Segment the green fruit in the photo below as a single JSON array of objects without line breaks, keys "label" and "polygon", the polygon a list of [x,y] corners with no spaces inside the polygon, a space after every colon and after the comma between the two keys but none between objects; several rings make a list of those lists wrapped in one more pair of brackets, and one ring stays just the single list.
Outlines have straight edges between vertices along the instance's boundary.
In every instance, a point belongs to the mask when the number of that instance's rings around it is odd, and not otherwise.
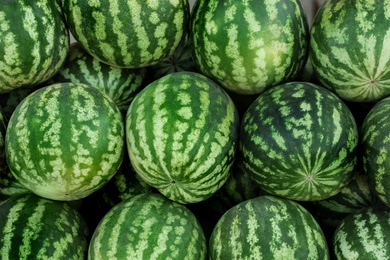
[{"label": "green fruit", "polygon": [[351,214],[342,220],[335,232],[332,246],[334,255],[334,259],[388,259],[390,254],[390,247],[387,245],[390,238],[389,230],[390,230],[390,208],[377,208],[367,207],[358,212]]},{"label": "green fruit", "polygon": [[46,198],[57,200],[76,200],[87,196],[104,185],[115,173],[123,160],[124,152],[124,123],[121,113],[113,101],[94,87],[82,84],[68,83],[60,83],[41,88],[27,96],[18,106],[10,118],[6,134],[6,157],[8,165],[12,173],[21,184],[36,194]]},{"label": "green fruit", "polygon": [[58,1],[48,0],[36,0],[32,1],[24,0],[3,0],[0,4],[0,22],[1,26],[0,33],[0,93],[5,93],[18,88],[37,85],[51,78],[61,67],[65,59],[69,44],[69,34],[66,27],[61,7]]},{"label": "green fruit", "polygon": [[376,103],[368,113],[362,124],[361,135],[361,143],[363,158],[363,166],[368,178],[369,183],[381,200],[390,207],[390,184],[389,180],[390,176],[390,162],[389,158],[390,154],[390,128],[389,124],[390,116],[390,98],[388,97]]},{"label": "green fruit", "polygon": [[69,28],[78,43],[89,53],[101,61],[110,65],[123,68],[136,68],[143,67],[155,64],[170,56],[174,51],[186,34],[190,15],[188,0],[177,0],[141,1],[135,0],[117,1],[113,1],[68,0],[61,0],[65,17]]},{"label": "green fruit", "polygon": [[261,1],[253,0],[227,0],[223,1],[203,0],[197,0],[193,8],[190,29],[190,43],[194,59],[201,72],[232,92],[244,94],[259,94],[268,88],[291,80],[296,77],[306,63],[308,52],[309,29],[307,19],[300,0]]},{"label": "green fruit", "polygon": [[202,229],[194,215],[184,205],[174,202],[159,194],[154,194],[150,193],[137,195],[118,204],[109,211],[103,218],[94,232],[89,246],[88,257],[89,260],[107,259],[113,260],[118,259],[172,259],[205,260],[207,252],[205,238]]},{"label": "green fruit", "polygon": [[207,199],[225,183],[234,160],[239,122],[238,113],[233,102],[225,91],[215,83],[201,74],[190,72],[177,72],[165,76],[145,87],[134,99],[129,108],[126,118],[126,137],[129,156],[135,171],[150,185],[172,200],[182,203],[193,203]]},{"label": "green fruit", "polygon": [[244,168],[261,187],[271,194],[294,200],[308,201],[325,199],[336,194],[351,180],[357,160],[358,130],[354,117],[346,105],[335,95],[327,89],[308,82],[290,82],[273,87],[262,94],[255,100],[246,112],[241,123],[239,144]]},{"label": "green fruit", "polygon": [[293,201],[281,198],[270,196],[260,196],[240,203],[228,210],[218,221],[211,235],[208,249],[210,260],[219,259],[302,259],[329,259],[329,255],[328,246],[323,233],[319,225],[314,218],[304,207]]},{"label": "green fruit", "polygon": [[318,11],[311,26],[310,50],[313,69],[317,78],[323,85],[339,95],[342,99],[357,102],[373,102],[378,101],[390,94],[390,51],[389,47],[390,33],[389,0],[379,1],[339,0],[327,0]]},{"label": "green fruit", "polygon": [[3,260],[11,260],[18,259],[22,260],[33,259],[83,260],[86,258],[88,246],[88,232],[87,224],[78,212],[64,202],[48,200],[33,194],[17,196],[11,197],[0,203],[0,258]]}]

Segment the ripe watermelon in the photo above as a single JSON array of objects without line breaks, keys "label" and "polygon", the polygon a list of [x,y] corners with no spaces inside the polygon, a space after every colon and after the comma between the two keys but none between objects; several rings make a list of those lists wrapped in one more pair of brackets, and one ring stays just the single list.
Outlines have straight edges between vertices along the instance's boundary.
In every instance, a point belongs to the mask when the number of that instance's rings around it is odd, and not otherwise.
[{"label": "ripe watermelon", "polygon": [[124,153],[124,123],[121,113],[113,101],[94,87],[79,83],[60,83],[41,88],[30,94],[20,103],[10,118],[6,133],[6,157],[9,168],[15,177],[20,183],[33,192],[43,197],[56,200],[76,200],[87,196],[102,186],[114,175],[123,159]]},{"label": "ripe watermelon", "polygon": [[246,112],[241,123],[239,145],[244,167],[256,182],[265,190],[271,194],[294,200],[308,201],[325,199],[336,194],[351,180],[357,160],[358,130],[354,117],[346,105],[334,94],[325,88],[308,82],[290,82],[273,87],[260,95],[252,104]]},{"label": "ripe watermelon", "polygon": [[70,45],[67,57],[64,64],[61,69],[52,79],[52,83],[68,82],[79,83],[84,83],[97,88],[108,95],[116,104],[123,114],[125,114],[133,98],[146,83],[146,69],[123,69],[111,66],[101,62],[92,56],[82,48],[80,44],[75,42]]},{"label": "ripe watermelon", "polygon": [[381,1],[339,0],[337,1],[326,1],[318,11],[311,26],[310,50],[313,69],[318,80],[325,86],[339,95],[342,99],[357,102],[374,102],[390,95],[390,49],[389,44],[390,36],[389,0]]},{"label": "ripe watermelon", "polygon": [[305,65],[308,53],[309,30],[306,15],[300,0],[261,1],[255,0],[228,0],[222,1],[198,0],[193,7],[190,29],[190,44],[195,62],[203,74],[209,77],[227,89],[242,94],[258,94],[270,87],[294,79]]},{"label": "ripe watermelon", "polygon": [[166,75],[145,87],[134,99],[129,108],[126,118],[126,134],[127,146],[130,160],[136,172],[150,185],[172,200],[182,203],[192,203],[201,201],[208,198],[224,184],[229,175],[229,171],[234,161],[239,121],[237,109],[227,93],[218,85],[203,75],[192,72],[177,72]]},{"label": "ripe watermelon", "polygon": [[311,214],[303,207],[294,201],[267,195],[268,196],[260,196],[240,203],[230,209],[220,218],[211,235],[208,249],[210,260],[219,259],[287,259],[329,259],[329,253],[328,246],[323,233],[319,225]]},{"label": "ripe watermelon", "polygon": [[86,51],[103,62],[113,66],[125,68],[137,68],[152,65],[168,57],[172,54],[186,34],[190,15],[188,0],[170,0],[148,1],[131,0],[121,1],[60,0],[62,4],[65,17],[69,28],[76,41],[80,43]]},{"label": "ripe watermelon", "polygon": [[334,255],[334,259],[389,259],[390,253],[390,246],[388,245],[390,238],[389,229],[390,231],[390,208],[387,207],[383,208],[369,207],[363,209],[344,218],[336,230],[334,236],[332,248],[332,252]]},{"label": "ripe watermelon", "polygon": [[84,260],[87,255],[89,232],[85,221],[79,213],[65,202],[49,200],[32,194],[27,195],[13,196],[0,203],[0,259],[5,260],[11,260],[18,259],[22,260],[33,259],[43,259]]},{"label": "ripe watermelon", "polygon": [[88,252],[88,260],[108,259],[112,260],[119,259],[169,259],[206,260],[206,241],[201,227],[194,215],[185,206],[170,200],[160,194],[156,194],[150,193],[137,195],[118,204],[107,213],[96,228],[92,236]]},{"label": "ripe watermelon", "polygon": [[368,176],[368,180],[371,186],[382,201],[390,207],[390,184],[389,180],[390,176],[390,127],[388,123],[390,119],[390,97],[387,97],[376,103],[367,115],[363,122],[361,132],[361,145],[362,149],[364,170]]},{"label": "ripe watermelon", "polygon": [[8,1],[1,1],[0,16],[0,22],[1,26],[0,35],[0,93],[5,93],[17,88],[28,87],[39,84],[49,79],[59,70],[65,59],[69,44],[69,34],[67,30],[59,1],[47,0],[36,0],[32,1],[28,0]]}]

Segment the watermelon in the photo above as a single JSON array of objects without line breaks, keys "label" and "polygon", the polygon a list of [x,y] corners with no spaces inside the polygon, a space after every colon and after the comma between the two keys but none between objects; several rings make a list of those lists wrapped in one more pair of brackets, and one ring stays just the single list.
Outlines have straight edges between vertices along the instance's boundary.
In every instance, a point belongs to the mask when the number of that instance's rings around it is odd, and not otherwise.
[{"label": "watermelon", "polygon": [[388,243],[390,236],[389,232],[390,228],[390,208],[367,207],[344,218],[337,228],[335,232],[332,247],[332,254],[334,254],[334,259],[389,259],[390,251],[390,247]]},{"label": "watermelon", "polygon": [[4,260],[23,259],[45,259],[82,260],[86,258],[89,238],[89,231],[86,223],[79,213],[65,202],[49,200],[32,194],[13,196],[0,203],[0,258]]},{"label": "watermelon", "polygon": [[47,0],[36,0],[32,1],[26,0],[5,0],[1,1],[0,18],[1,29],[0,34],[0,93],[5,93],[18,88],[34,86],[43,82],[50,78],[59,70],[65,59],[69,44],[69,35],[59,1]]},{"label": "watermelon", "polygon": [[368,113],[363,122],[361,132],[361,143],[363,158],[363,166],[368,178],[369,183],[381,200],[381,201],[390,206],[390,184],[389,180],[390,176],[390,127],[388,123],[390,119],[390,97],[387,97],[376,103]]},{"label": "watermelon", "polygon": [[193,214],[184,205],[174,202],[159,194],[139,194],[118,204],[109,211],[103,218],[94,232],[91,239],[88,252],[88,260],[108,259],[112,260],[119,259],[175,259],[180,260],[184,259],[205,260],[207,248],[202,228]]},{"label": "watermelon", "polygon": [[305,82],[290,82],[273,87],[260,95],[251,105],[243,117],[240,128],[239,149],[242,156],[244,168],[261,187],[270,194],[301,201],[309,201],[325,199],[336,194],[351,180],[357,160],[358,130],[354,117],[346,105],[333,93],[327,89],[316,84]]},{"label": "watermelon", "polygon": [[329,259],[329,253],[328,246],[323,233],[319,225],[311,214],[303,207],[294,201],[268,195],[247,200],[240,203],[228,210],[218,221],[211,235],[208,250],[210,260],[219,259],[273,259],[277,260],[282,259]]},{"label": "watermelon", "polygon": [[96,87],[109,96],[116,104],[123,114],[125,114],[133,98],[146,83],[146,69],[123,69],[111,66],[101,62],[83,49],[79,43],[73,42],[70,46],[65,62],[61,69],[52,79],[52,83],[68,82],[79,83],[84,83]]},{"label": "watermelon", "polygon": [[224,1],[198,0],[193,7],[190,25],[190,44],[194,59],[201,72],[232,92],[243,94],[259,94],[268,88],[294,79],[303,68],[307,60],[309,33],[307,17],[300,0],[259,1],[255,0],[228,0]]},{"label": "watermelon", "polygon": [[126,139],[129,157],[134,169],[147,183],[172,200],[182,203],[194,203],[207,199],[221,187],[227,179],[234,160],[239,123],[238,112],[232,100],[222,88],[210,79],[201,74],[193,72],[175,72],[167,75],[153,82],[144,88],[134,99],[127,112],[126,119]]},{"label": "watermelon", "polygon": [[110,65],[123,68],[136,68],[143,67],[155,64],[172,55],[174,51],[185,36],[187,32],[190,13],[188,0],[170,0],[148,1],[131,0],[121,1],[60,0],[62,4],[63,10],[69,29],[76,40],[87,52],[101,61]]},{"label": "watermelon", "polygon": [[390,44],[390,28],[389,1],[328,0],[321,7],[317,13],[311,26],[310,41],[310,50],[313,69],[317,79],[326,87],[339,95],[342,99],[355,102],[376,102],[390,94]]},{"label": "watermelon", "polygon": [[59,83],[40,88],[23,99],[10,118],[6,133],[5,147],[7,163],[12,173],[19,182],[34,193],[46,198],[56,200],[76,200],[87,196],[104,185],[115,173],[123,160],[124,152],[124,122],[121,114],[115,103],[111,99],[96,88],[80,83]]}]

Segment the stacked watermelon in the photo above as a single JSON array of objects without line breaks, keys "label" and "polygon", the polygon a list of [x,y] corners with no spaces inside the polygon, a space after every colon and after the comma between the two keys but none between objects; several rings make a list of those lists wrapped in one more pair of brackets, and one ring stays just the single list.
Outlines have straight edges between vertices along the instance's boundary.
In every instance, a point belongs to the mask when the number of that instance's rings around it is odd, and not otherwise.
[{"label": "stacked watermelon", "polygon": [[[327,0],[310,25],[300,0],[261,1],[257,0],[196,0],[191,11],[188,0],[106,1],[92,0],[26,1],[7,0],[0,4],[0,259],[325,259],[360,259],[388,257],[390,137],[390,100],[388,88],[390,61],[388,42],[390,35],[389,1]],[[70,44],[69,31],[76,41]]]}]

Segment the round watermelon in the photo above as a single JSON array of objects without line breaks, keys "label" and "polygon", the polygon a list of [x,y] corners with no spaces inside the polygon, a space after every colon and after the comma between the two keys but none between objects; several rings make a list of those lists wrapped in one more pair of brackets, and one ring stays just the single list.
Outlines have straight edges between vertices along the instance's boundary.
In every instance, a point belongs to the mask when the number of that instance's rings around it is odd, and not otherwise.
[{"label": "round watermelon", "polygon": [[88,260],[108,259],[112,260],[129,259],[140,259],[205,260],[207,251],[206,242],[202,228],[193,213],[183,205],[170,200],[160,194],[148,193],[150,194],[140,194],[126,200],[118,204],[109,211],[103,218],[94,232],[91,239],[88,252]]},{"label": "round watermelon", "polygon": [[122,116],[116,105],[110,98],[94,87],[79,83],[59,83],[40,88],[23,99],[10,118],[6,133],[5,147],[7,163],[12,173],[19,182],[33,192],[43,197],[56,200],[76,200],[87,196],[104,185],[115,173],[123,160],[124,152],[124,124]]},{"label": "round watermelon", "polygon": [[227,0],[223,1],[203,0],[198,0],[193,7],[190,29],[190,44],[194,59],[201,72],[232,92],[243,94],[258,94],[270,87],[291,80],[296,77],[303,68],[307,60],[309,33],[307,18],[300,0],[263,1],[253,0]]},{"label": "round watermelon", "polygon": [[69,44],[69,35],[62,12],[61,6],[58,1],[48,0],[36,0],[32,1],[26,0],[9,0],[7,1],[1,1],[0,16],[0,22],[1,26],[0,35],[0,93],[5,93],[18,88],[24,88],[37,85],[51,78],[60,68],[65,60]]},{"label": "round watermelon", "polygon": [[390,37],[390,30],[389,1],[334,0],[325,2],[318,11],[311,26],[310,43],[310,55],[315,76],[323,85],[339,95],[342,99],[355,102],[376,102],[390,94],[390,49],[389,45]]},{"label": "round watermelon", "polygon": [[332,252],[334,255],[334,259],[388,259],[390,254],[390,248],[389,244],[390,236],[390,208],[367,207],[355,213],[349,215],[341,221],[334,234],[332,245]]},{"label": "round watermelon", "polygon": [[150,185],[172,200],[183,203],[193,203],[207,199],[221,187],[227,179],[234,160],[239,123],[238,112],[233,102],[225,91],[218,85],[203,75],[192,72],[175,72],[167,75],[146,86],[134,99],[127,112],[126,119],[126,134],[127,146],[130,160],[136,172]]},{"label": "round watermelon", "polygon": [[64,13],[69,29],[76,40],[89,53],[101,61],[110,65],[123,68],[136,68],[143,67],[155,64],[170,56],[178,46],[181,40],[184,38],[187,31],[190,13],[188,0],[177,0],[173,1],[169,0],[149,1],[132,0],[116,1],[97,0],[93,1],[87,0],[61,0]]},{"label": "round watermelon", "polygon": [[290,199],[304,201],[321,200],[335,195],[351,180],[357,160],[358,130],[354,117],[346,105],[334,94],[325,88],[308,82],[288,82],[274,87],[261,94],[250,106],[243,117],[240,128],[239,147],[242,157],[244,168],[261,187],[271,194]]},{"label": "round watermelon", "polygon": [[47,259],[70,260],[86,260],[89,238],[89,231],[86,223],[82,216],[73,208],[65,202],[49,200],[32,194],[13,196],[0,203],[0,258],[5,260],[10,259]]},{"label": "round watermelon", "polygon": [[368,181],[375,192],[384,203],[390,206],[390,184],[389,180],[390,176],[390,127],[389,123],[390,117],[390,97],[387,97],[376,103],[368,113],[363,122],[361,131],[363,162],[364,170],[368,177]]},{"label": "round watermelon", "polygon": [[327,243],[324,235],[319,225],[311,214],[303,207],[294,201],[267,195],[254,198],[244,201],[231,208],[220,218],[215,226],[210,238],[208,250],[210,260],[223,259],[273,259],[277,260],[282,259],[329,259],[329,252]]}]

